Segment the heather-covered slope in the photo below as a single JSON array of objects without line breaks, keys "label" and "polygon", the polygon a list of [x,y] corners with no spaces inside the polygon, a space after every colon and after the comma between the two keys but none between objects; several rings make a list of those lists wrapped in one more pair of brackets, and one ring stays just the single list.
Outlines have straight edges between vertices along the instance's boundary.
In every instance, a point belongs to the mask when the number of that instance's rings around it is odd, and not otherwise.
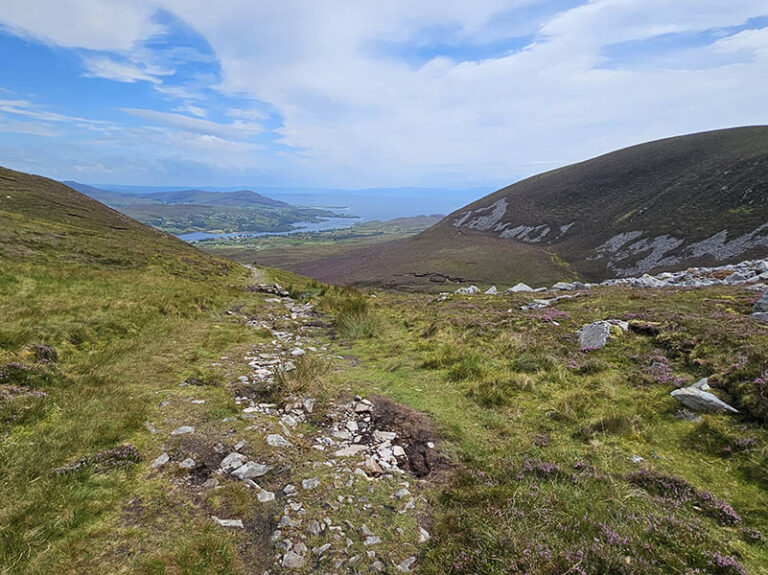
[{"label": "heather-covered slope", "polygon": [[591,281],[699,265],[723,264],[765,255],[768,245],[768,127],[748,127],[688,135],[639,145],[529,178],[498,191],[459,210],[419,236],[398,245],[386,245],[318,262],[304,272],[327,281],[404,286],[419,282],[413,278],[447,276],[487,283],[547,283],[555,279],[582,279]]}]

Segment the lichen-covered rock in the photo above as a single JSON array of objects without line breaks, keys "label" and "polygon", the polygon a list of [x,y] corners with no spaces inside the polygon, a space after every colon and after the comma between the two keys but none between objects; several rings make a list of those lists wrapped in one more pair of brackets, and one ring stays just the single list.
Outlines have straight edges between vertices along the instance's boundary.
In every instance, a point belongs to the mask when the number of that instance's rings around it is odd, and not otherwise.
[{"label": "lichen-covered rock", "polygon": [[227,473],[231,472],[237,469],[243,465],[246,461],[246,457],[241,454],[236,452],[233,452],[228,455],[221,461],[220,466],[223,471]]}]

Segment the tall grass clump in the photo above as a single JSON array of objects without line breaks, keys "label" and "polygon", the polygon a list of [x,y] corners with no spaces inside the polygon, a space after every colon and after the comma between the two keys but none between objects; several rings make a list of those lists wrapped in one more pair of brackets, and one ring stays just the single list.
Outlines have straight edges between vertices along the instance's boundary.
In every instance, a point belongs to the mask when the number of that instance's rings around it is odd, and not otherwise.
[{"label": "tall grass clump", "polygon": [[284,366],[276,372],[276,382],[279,390],[286,393],[301,393],[310,389],[317,389],[320,378],[331,370],[331,363],[327,360],[318,356],[306,354],[293,359],[294,368],[290,370],[286,370]]},{"label": "tall grass clump", "polygon": [[469,349],[457,342],[453,345],[443,345],[436,352],[427,355],[426,359],[421,363],[421,367],[426,369],[445,370],[448,379],[455,382],[481,379],[488,371],[487,358],[475,350]]},{"label": "tall grass clump", "polygon": [[326,294],[326,301],[335,317],[336,329],[341,337],[351,339],[371,338],[378,333],[380,326],[380,321],[372,308],[370,298],[359,291],[352,288],[346,287]]}]

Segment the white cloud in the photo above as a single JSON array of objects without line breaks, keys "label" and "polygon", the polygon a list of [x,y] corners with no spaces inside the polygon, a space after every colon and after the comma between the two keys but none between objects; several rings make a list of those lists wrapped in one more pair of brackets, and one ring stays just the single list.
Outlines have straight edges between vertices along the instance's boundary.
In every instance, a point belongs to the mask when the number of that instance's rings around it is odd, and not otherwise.
[{"label": "white cloud", "polygon": [[[454,40],[482,42],[486,29],[495,29],[493,18],[525,3],[508,2],[391,2],[323,3],[283,2],[279,5],[222,1],[212,14],[202,0],[167,0],[168,7],[204,34],[219,57],[223,70],[222,90],[249,94],[274,106],[284,119],[283,143],[303,151],[297,161],[309,173],[340,184],[407,183],[498,181],[532,173],[535,159],[555,156],[562,164],[647,139],[724,126],[768,122],[768,111],[760,102],[768,98],[768,83],[744,84],[747,77],[765,77],[765,70],[745,56],[737,65],[698,70],[638,69],[601,70],[604,48],[619,42],[647,40],[661,34],[692,32],[738,24],[768,12],[764,1],[738,0],[725,4],[717,0],[598,0],[547,18],[536,40],[523,50],[474,62],[437,58],[418,68],[396,59],[370,55],[364,47],[377,39],[414,44],[425,27],[440,27],[456,31]],[[715,47],[698,52],[705,60]]]},{"label": "white cloud", "polygon": [[173,111],[175,112],[193,114],[191,115],[201,118],[205,118],[207,115],[207,111],[204,109],[190,104],[186,104],[181,106],[176,107]]},{"label": "white cloud", "polygon": [[39,39],[52,44],[67,47],[80,47],[98,50],[127,51],[140,39],[148,37],[159,32],[158,26],[151,21],[151,15],[157,8],[157,3],[152,0],[130,0],[115,2],[101,0],[0,0],[0,24],[4,23],[12,31]]},{"label": "white cloud", "polygon": [[21,99],[0,99],[0,112],[47,122],[56,122],[70,124],[85,128],[97,130],[103,130],[110,126],[109,122],[62,114],[48,111],[42,107],[30,101]]},{"label": "white cloud", "polygon": [[237,121],[227,124],[219,123],[195,117],[175,113],[161,112],[153,110],[129,108],[123,108],[124,112],[140,117],[153,123],[168,126],[192,133],[215,136],[226,139],[246,139],[264,132],[263,126],[257,123]]},{"label": "white cloud", "polygon": [[731,53],[736,52],[753,56],[757,59],[768,60],[768,28],[763,28],[744,31],[735,35],[718,40],[714,46],[715,50],[720,52]]},{"label": "white cloud", "polygon": [[143,66],[129,62],[122,62],[106,56],[92,56],[83,59],[87,77],[97,77],[121,82],[132,83],[139,81],[145,81],[153,83],[161,83],[160,77],[174,74],[172,70],[162,69],[157,67]]},{"label": "white cloud", "polygon": [[[0,19],[13,29],[62,46],[79,46],[118,53],[123,59],[106,59],[95,67],[101,76],[123,81],[151,81],[165,96],[182,100],[175,113],[133,109],[126,111],[164,129],[198,136],[179,148],[199,159],[205,146],[232,154],[239,166],[263,166],[270,158],[247,141],[264,131],[265,108],[282,117],[281,143],[294,149],[286,172],[328,185],[460,185],[507,181],[542,169],[548,163],[567,163],[633,143],[676,134],[736,125],[768,123],[768,28],[731,34],[724,29],[768,14],[765,0],[592,0],[558,13],[557,3],[528,0],[393,0],[265,1],[243,0],[138,0],[109,5],[99,0],[31,0],[22,8],[13,8],[11,0],[0,0]],[[159,72],[141,63],[153,60],[140,52],[142,40],[153,34],[152,15],[156,7],[170,11],[207,39],[222,68],[221,83],[209,86],[229,95],[254,98],[267,106],[229,110],[230,124],[204,120],[204,93],[163,81]],[[478,59],[435,57],[421,65],[392,53],[378,53],[370,47],[384,43],[406,52],[428,48],[430,39],[442,44],[468,45],[514,38],[533,33],[535,38],[525,48],[489,53]],[[641,43],[663,34],[690,34],[715,29],[722,35],[711,44],[663,53],[663,58],[626,62],[605,59],[611,47],[630,42]]]},{"label": "white cloud", "polygon": [[234,108],[227,110],[226,114],[230,117],[243,119],[253,121],[265,120],[269,118],[269,114],[259,109],[255,108],[245,109]]},{"label": "white cloud", "polygon": [[0,116],[0,133],[12,133],[48,137],[57,137],[61,135],[51,125],[43,122],[25,121],[14,120],[6,119]]}]

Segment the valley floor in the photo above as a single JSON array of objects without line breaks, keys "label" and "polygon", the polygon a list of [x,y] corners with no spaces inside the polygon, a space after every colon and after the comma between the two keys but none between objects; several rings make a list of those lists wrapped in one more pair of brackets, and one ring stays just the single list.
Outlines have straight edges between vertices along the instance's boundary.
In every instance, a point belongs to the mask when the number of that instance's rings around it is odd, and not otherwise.
[{"label": "valley floor", "polygon": [[416,235],[438,222],[442,216],[416,216],[383,221],[373,221],[356,224],[348,228],[308,233],[298,233],[280,236],[246,237],[227,239],[208,240],[197,243],[198,247],[211,254],[247,264],[255,263],[301,273],[310,265],[321,258],[342,256],[354,250]]}]

